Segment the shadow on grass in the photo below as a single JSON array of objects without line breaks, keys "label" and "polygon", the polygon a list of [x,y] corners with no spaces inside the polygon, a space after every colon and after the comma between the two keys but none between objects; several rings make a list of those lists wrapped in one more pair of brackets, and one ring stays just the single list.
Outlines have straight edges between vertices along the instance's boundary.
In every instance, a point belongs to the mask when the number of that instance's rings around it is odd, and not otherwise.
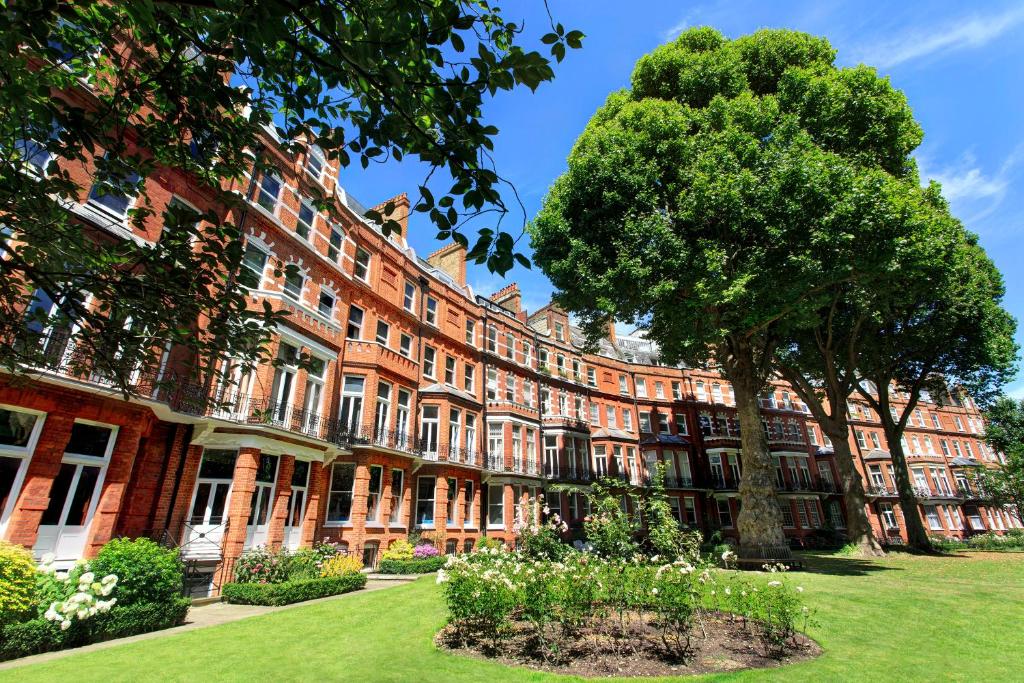
[{"label": "shadow on grass", "polygon": [[841,576],[866,576],[874,573],[888,571],[902,571],[902,568],[882,564],[874,559],[824,552],[803,552],[799,554],[804,563],[804,572]]}]

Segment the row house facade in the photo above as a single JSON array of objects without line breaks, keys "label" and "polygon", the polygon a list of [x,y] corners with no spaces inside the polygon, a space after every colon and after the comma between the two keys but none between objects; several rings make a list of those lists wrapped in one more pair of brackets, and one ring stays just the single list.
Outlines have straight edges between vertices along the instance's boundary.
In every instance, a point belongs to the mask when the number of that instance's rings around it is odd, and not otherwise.
[{"label": "row house facade", "polygon": [[[528,314],[515,283],[485,298],[466,285],[465,251],[451,244],[422,259],[405,242],[409,202],[403,194],[389,201],[404,232],[385,236],[339,182],[339,169],[312,144],[298,154],[287,154],[268,130],[265,150],[275,171],[254,175],[233,190],[246,200],[224,209],[180,172],[160,171],[146,181],[154,216],[139,230],[127,221],[135,198],[86,192],[71,210],[75,218],[108,233],[158,241],[162,209],[175,202],[219,212],[245,231],[245,254],[238,278],[255,310],[267,304],[289,314],[275,331],[271,352],[278,362],[243,375],[225,358],[215,387],[191,384],[183,351],[168,348],[160,367],[140,375],[136,396],[125,401],[98,378],[71,372],[59,361],[74,350],[74,333],[46,335],[55,363],[0,378],[0,536],[67,563],[92,555],[114,536],[150,536],[179,547],[196,571],[197,592],[215,591],[242,552],[258,546],[299,549],[324,539],[344,544],[371,565],[389,544],[418,530],[448,553],[466,550],[483,534],[513,543],[527,503],[542,494],[578,538],[587,509],[585,497],[553,485],[585,487],[597,477],[618,478],[625,492],[649,486],[655,467],[662,462],[672,509],[682,524],[735,539],[742,471],[739,428],[731,387],[716,371],[660,365],[656,347],[641,336],[609,336],[590,354],[568,316],[553,305]],[[1021,526],[1018,517],[986,503],[968,473],[999,461],[981,440],[982,418],[969,398],[926,396],[907,427],[904,445],[926,526],[937,534],[956,536]],[[790,388],[778,382],[761,398],[763,428],[776,463],[777,491],[785,532],[796,543],[808,543],[827,529],[842,534],[846,518],[830,444]],[[905,537],[889,456],[877,417],[860,401],[850,401],[851,445],[867,490],[869,515],[879,534],[895,542]],[[336,211],[329,217],[309,199],[316,191],[331,196]],[[69,169],[88,187],[89,167]],[[47,160],[27,159],[41,173]],[[39,294],[32,306],[53,305]]]}]

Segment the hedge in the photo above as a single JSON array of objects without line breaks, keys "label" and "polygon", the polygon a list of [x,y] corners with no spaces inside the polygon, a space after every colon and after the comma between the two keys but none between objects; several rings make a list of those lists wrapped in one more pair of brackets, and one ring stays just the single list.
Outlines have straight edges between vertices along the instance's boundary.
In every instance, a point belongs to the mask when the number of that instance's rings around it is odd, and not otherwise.
[{"label": "hedge", "polygon": [[386,559],[380,561],[377,571],[383,574],[418,574],[434,572],[442,568],[446,563],[448,558],[445,556],[437,556],[428,558],[408,560],[407,561]]},{"label": "hedge", "polygon": [[353,591],[364,587],[367,579],[363,573],[354,573],[336,577],[317,578],[265,584],[251,583],[227,583],[222,588],[222,596],[228,603],[274,606],[280,606]]},{"label": "hedge", "polygon": [[111,611],[80,622],[76,621],[69,630],[61,631],[59,624],[42,618],[7,625],[0,629],[0,661],[69,648],[169,628],[184,623],[191,601],[180,597],[167,604],[145,603],[114,607]]}]

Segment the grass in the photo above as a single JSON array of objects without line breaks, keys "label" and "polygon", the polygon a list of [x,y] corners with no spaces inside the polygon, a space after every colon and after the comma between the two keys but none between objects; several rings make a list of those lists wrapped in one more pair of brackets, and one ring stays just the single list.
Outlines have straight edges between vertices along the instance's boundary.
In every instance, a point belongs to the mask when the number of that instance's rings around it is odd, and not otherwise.
[{"label": "grass", "polygon": [[[779,669],[711,676],[705,680],[875,681],[880,680],[1022,680],[1024,652],[1019,646],[1020,627],[1024,620],[1024,555],[979,552],[932,557],[896,553],[877,561],[822,555],[810,556],[807,571],[796,575],[820,624],[810,632],[826,650],[820,659]],[[456,657],[434,649],[431,637],[446,619],[439,589],[429,577],[414,583],[231,623],[0,672],[0,681],[101,680],[105,681],[280,680],[446,681],[542,681],[571,679]]]}]

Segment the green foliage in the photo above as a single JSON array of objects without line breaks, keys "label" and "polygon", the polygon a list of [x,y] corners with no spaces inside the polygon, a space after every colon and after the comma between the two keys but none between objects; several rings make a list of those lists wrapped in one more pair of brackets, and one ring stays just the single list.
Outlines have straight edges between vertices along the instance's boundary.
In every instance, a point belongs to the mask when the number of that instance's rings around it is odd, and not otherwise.
[{"label": "green foliage", "polygon": [[681,557],[693,561],[699,554],[702,537],[699,531],[685,532],[681,529],[677,520],[674,516],[665,491],[665,477],[666,465],[660,461],[656,466],[649,489],[643,500],[642,506],[644,517],[647,549],[649,553],[667,560],[674,560]]},{"label": "green foliage", "polygon": [[138,602],[128,606],[119,606],[86,622],[78,622],[67,630],[61,630],[58,623],[38,618],[0,628],[0,660],[12,659],[47,652],[168,628],[184,623],[192,601],[176,595],[172,600],[162,603],[152,603]]},{"label": "green foliage", "polygon": [[[552,513],[549,507],[543,503],[543,496],[535,500],[533,498],[523,505],[513,526],[513,530],[517,535],[517,545],[527,557],[540,560],[559,560],[570,551],[570,547],[562,541],[561,534],[568,532],[568,524],[556,513]],[[537,520],[537,511],[538,506],[544,517],[543,523]]]},{"label": "green foliage", "polygon": [[235,563],[234,572],[235,583],[280,583],[288,580],[290,575],[291,556],[286,549],[275,552],[263,546],[259,546],[242,554]]},{"label": "green foliage", "polygon": [[120,606],[126,606],[141,603],[170,604],[181,595],[183,584],[183,567],[176,550],[165,548],[147,538],[133,539],[114,539],[107,543],[90,563],[90,569],[98,576],[113,574],[118,577],[116,595]]},{"label": "green foliage", "polygon": [[408,561],[413,559],[414,547],[408,540],[400,538],[393,542],[381,555],[381,560],[389,560]]},{"label": "green foliage", "polygon": [[222,588],[222,595],[227,602],[235,604],[244,604],[277,606],[340,594],[360,589],[366,585],[366,576],[361,573],[348,573],[341,576],[288,581],[281,583],[227,583]]},{"label": "green foliage", "polygon": [[585,493],[589,502],[591,513],[584,521],[584,531],[587,542],[595,554],[604,558],[630,558],[639,553],[640,547],[636,539],[640,527],[639,520],[621,508],[623,493],[621,482],[608,478],[595,481]]},{"label": "green foliage", "polygon": [[1024,514],[1024,450],[1024,401],[1017,401],[1005,396],[995,401],[985,412],[985,439],[990,448],[1004,456],[1004,460],[994,469],[985,468],[980,470],[976,477],[977,483],[988,496],[997,504],[1014,506],[1018,516]]},{"label": "green foliage", "polygon": [[497,538],[485,536],[481,536],[476,539],[474,546],[475,550],[500,550],[504,548],[504,542]]},{"label": "green foliage", "polygon": [[0,541],[0,626],[20,620],[31,614],[34,603],[37,569],[30,551],[24,547]]},{"label": "green foliage", "polygon": [[[230,0],[214,3],[170,3],[146,0],[105,3],[62,3],[28,0],[1,14],[0,33],[4,38],[0,70],[9,75],[0,94],[0,195],[5,197],[3,251],[18,257],[0,281],[0,318],[5,330],[22,330],[25,305],[35,285],[46,287],[61,309],[51,322],[77,322],[83,331],[77,366],[98,368],[125,392],[136,390],[130,374],[140,365],[154,367],[168,342],[187,346],[201,356],[229,356],[246,365],[268,360],[269,330],[284,316],[269,309],[248,311],[245,290],[223,273],[239,271],[242,227],[224,220],[235,211],[210,211],[199,226],[194,210],[174,210],[163,215],[168,229],[153,245],[121,240],[97,242],[62,204],[86,196],[95,179],[99,195],[140,194],[128,220],[140,223],[155,210],[146,179],[166,179],[167,169],[182,170],[193,184],[227,207],[238,205],[234,193],[246,183],[253,149],[259,170],[278,162],[258,154],[265,126],[273,129],[290,159],[305,159],[310,138],[345,168],[412,156],[427,165],[438,196],[424,185],[414,206],[437,226],[440,238],[470,245],[461,227],[465,220],[488,211],[509,212],[500,191],[503,180],[479,155],[492,149],[498,129],[482,117],[483,104],[498,93],[524,86],[532,90],[555,76],[551,65],[582,44],[583,34],[553,22],[541,42],[551,57],[523,47],[523,28],[486,3],[445,0],[425,4],[401,1],[301,4],[272,0]],[[513,234],[487,227],[469,250],[472,258],[501,273],[528,259],[515,250]],[[86,182],[51,162],[47,173],[27,182],[23,153],[38,146],[62,161],[97,169]],[[3,366],[34,365],[33,345],[4,344],[0,357]],[[335,218],[346,211],[328,189],[311,198]],[[366,215],[389,232],[396,228],[391,204]],[[93,102],[86,111],[78,95],[87,81]],[[194,334],[194,321],[209,317],[209,334]],[[100,306],[83,307],[77,293],[89,291]],[[127,35],[142,45],[124,60]]]},{"label": "green foliage", "polygon": [[536,560],[520,552],[487,551],[451,558],[438,577],[455,633],[465,643],[484,643],[494,652],[502,652],[501,643],[517,620],[528,625],[545,659],[554,659],[567,649],[584,626],[597,626],[602,636],[611,636],[610,646],[624,653],[635,652],[637,633],[634,622],[639,619],[654,626],[666,656],[684,660],[689,654],[691,637],[698,619],[704,627],[708,611],[729,611],[749,620],[769,656],[777,656],[791,645],[796,631],[806,627],[809,611],[804,608],[801,588],[792,586],[774,566],[767,580],[752,585],[733,580],[698,557],[695,564],[682,560],[661,565],[596,557],[589,553],[570,552],[562,561]]},{"label": "green foliage", "polygon": [[298,549],[292,553],[288,562],[288,576],[289,580],[316,578],[320,576],[324,563],[339,555],[342,551],[340,545],[326,540],[315,544],[312,548]]},{"label": "green foliage", "polygon": [[421,574],[433,572],[442,568],[447,560],[447,557],[438,555],[438,556],[420,559],[401,560],[393,559],[382,559],[379,563],[377,571],[383,574]]},{"label": "green foliage", "polygon": [[931,536],[930,540],[933,547],[946,552],[954,552],[962,550],[1007,551],[1024,551],[1024,530],[1020,529],[1007,530],[1003,535],[992,532],[973,535],[962,540],[954,537]]}]

